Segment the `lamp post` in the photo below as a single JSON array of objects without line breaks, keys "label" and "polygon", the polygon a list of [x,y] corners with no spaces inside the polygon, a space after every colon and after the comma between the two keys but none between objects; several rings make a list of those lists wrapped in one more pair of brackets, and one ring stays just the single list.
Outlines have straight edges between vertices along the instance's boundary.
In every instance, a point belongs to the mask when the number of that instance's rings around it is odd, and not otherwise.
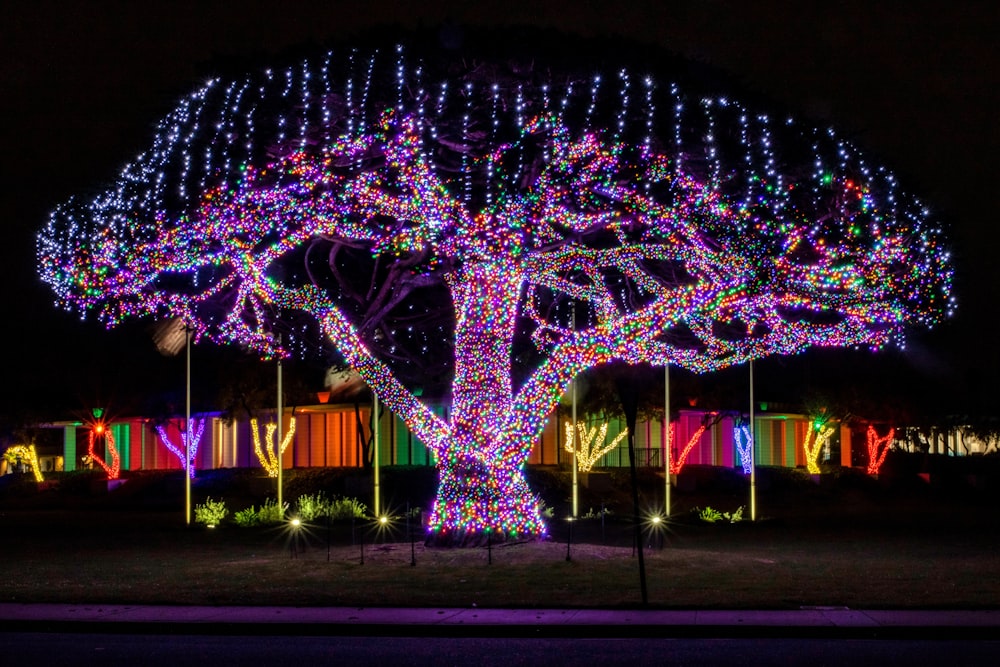
[{"label": "lamp post", "polygon": [[373,473],[374,495],[374,512],[376,517],[382,517],[380,494],[380,465],[379,442],[379,401],[377,393],[373,391]]},{"label": "lamp post", "polygon": [[664,367],[664,379],[665,383],[664,400],[664,460],[665,482],[665,515],[668,519],[671,514],[671,472],[670,468],[671,462],[670,408],[670,403],[669,362]]},{"label": "lamp post", "polygon": [[750,399],[749,416],[750,462],[751,466],[750,479],[750,507],[751,521],[756,521],[757,510],[756,503],[756,457],[755,434],[754,395],[753,360],[749,360],[749,395]]},{"label": "lamp post", "polygon": [[[154,344],[160,353],[168,357],[175,357],[184,349],[186,350],[185,381],[186,406],[185,411],[185,422],[181,436],[184,441],[184,459],[183,468],[185,472],[185,524],[190,525],[192,521],[191,492],[191,444],[192,440],[191,419],[191,355],[194,329],[192,324],[182,317],[173,317],[157,324],[154,328],[152,336]],[[141,436],[145,439],[145,427]]]},{"label": "lamp post", "polygon": [[299,517],[293,517],[289,523],[291,531],[290,558],[297,558],[298,554],[298,543],[300,535],[299,532],[301,528],[301,521]]},{"label": "lamp post", "polygon": [[192,517],[191,498],[191,456],[190,451],[192,434],[191,429],[191,355],[192,331],[190,326],[185,322],[186,352],[186,398],[185,431],[185,520],[186,525],[190,525]]},{"label": "lamp post", "polygon": [[[276,451],[277,473],[277,500],[279,511],[284,512],[283,497],[283,478],[282,443],[283,439],[282,430],[282,420],[283,414],[282,395],[283,391],[282,382],[282,362],[279,350],[277,361],[277,403],[276,407],[277,413],[277,424],[275,444]],[[280,345],[280,334],[278,339]]]},{"label": "lamp post", "polygon": [[[578,503],[579,489],[577,451],[578,432],[577,417],[577,380],[575,375],[572,381],[571,398],[572,396],[572,424],[573,432],[572,445],[573,449],[572,454],[572,519],[578,517]],[[575,333],[576,327],[576,311],[575,301],[571,303],[571,323],[572,329]]]},{"label": "lamp post", "polygon": [[571,551],[572,535],[573,523],[576,517],[569,517],[567,520],[568,531],[567,534],[567,547],[565,559],[567,562],[571,562]]}]

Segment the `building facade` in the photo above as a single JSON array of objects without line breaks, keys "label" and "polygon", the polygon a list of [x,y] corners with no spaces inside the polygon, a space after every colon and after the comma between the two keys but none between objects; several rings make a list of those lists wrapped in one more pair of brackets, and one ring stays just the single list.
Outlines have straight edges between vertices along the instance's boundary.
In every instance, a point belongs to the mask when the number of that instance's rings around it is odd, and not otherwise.
[{"label": "building facade", "polygon": [[[281,431],[284,440],[293,431],[282,455],[282,467],[364,467],[367,446],[374,434],[371,405],[341,404],[320,404],[284,410]],[[255,419],[227,420],[216,414],[192,414],[192,466],[197,469],[265,467],[260,453],[275,452],[275,411],[263,412]],[[748,416],[687,409],[679,411],[671,425],[670,458],[673,472],[687,463],[740,468],[744,458],[739,449],[740,429],[749,433]],[[113,455],[109,442],[115,446],[121,471],[184,469],[183,417],[158,424],[149,419],[133,418],[107,424],[107,436],[94,440],[95,454],[107,463]],[[804,415],[761,412],[754,414],[755,463],[762,466],[805,467],[808,459],[803,444],[814,421]],[[383,409],[377,424],[380,465],[434,466],[434,454],[392,413]],[[530,465],[571,466],[573,456],[565,442],[570,419],[553,414],[527,460]],[[661,468],[666,464],[663,420],[639,420],[633,439],[637,466]],[[93,426],[75,421],[50,425],[64,430],[61,467],[68,471],[95,464],[88,456]],[[837,425],[819,450],[816,462],[850,466],[857,453],[852,450],[852,431],[845,425]],[[595,461],[594,468],[628,467],[628,439],[624,437]],[[605,443],[613,442],[625,429],[624,419],[580,418],[591,429],[607,424]],[[447,408],[438,408],[438,413],[447,419]]]}]

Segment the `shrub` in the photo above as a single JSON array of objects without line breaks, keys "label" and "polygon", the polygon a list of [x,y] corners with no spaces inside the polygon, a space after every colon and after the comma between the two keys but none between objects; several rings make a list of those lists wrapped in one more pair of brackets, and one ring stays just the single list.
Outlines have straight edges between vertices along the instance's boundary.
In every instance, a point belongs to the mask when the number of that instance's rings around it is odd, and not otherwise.
[{"label": "shrub", "polygon": [[262,525],[276,524],[284,521],[286,511],[288,507],[288,503],[283,503],[279,506],[275,499],[269,498],[264,503],[258,512],[258,523]]},{"label": "shrub", "polygon": [[722,519],[722,513],[710,507],[703,508],[705,509],[696,508],[692,511],[696,512],[701,520],[708,523],[714,523]]},{"label": "shrub", "polygon": [[582,520],[593,520],[602,518],[602,514],[605,517],[612,515],[613,511],[605,507],[602,511],[601,509],[595,511],[593,507],[590,507],[587,512],[579,517]]},{"label": "shrub", "polygon": [[295,512],[299,519],[306,522],[312,521],[329,513],[330,509],[330,501],[325,497],[321,491],[315,494],[304,494],[299,496],[296,502],[296,507]]},{"label": "shrub", "polygon": [[368,512],[367,507],[355,498],[345,497],[332,499],[328,504],[327,515],[331,520],[358,518],[365,518]]},{"label": "shrub", "polygon": [[220,524],[229,514],[225,501],[213,501],[209,496],[203,504],[196,505],[194,511],[194,515],[196,523],[204,524],[209,527],[213,527]]},{"label": "shrub", "polygon": [[738,509],[731,513],[727,512],[721,512],[713,508],[709,507],[702,509],[696,507],[691,511],[697,514],[699,519],[707,523],[715,523],[720,521],[724,521],[730,523],[736,523],[743,520],[744,507],[740,506]]},{"label": "shrub", "polygon": [[540,515],[546,518],[553,518],[555,509],[556,508],[547,506],[545,500],[540,496],[536,496],[536,500],[538,511]]},{"label": "shrub", "polygon": [[250,507],[235,513],[233,518],[236,525],[240,527],[251,527],[259,525],[260,523],[259,515],[255,507],[251,505]]},{"label": "shrub", "polygon": [[[303,494],[296,499],[295,516],[304,522],[314,521],[322,517],[328,517],[333,520],[355,518],[365,518],[367,514],[367,507],[356,499],[348,497],[328,499],[320,492],[313,494]],[[285,519],[288,502],[279,507],[275,499],[267,499],[259,509],[251,506],[234,514],[234,523],[241,527],[249,527],[282,523]]]}]

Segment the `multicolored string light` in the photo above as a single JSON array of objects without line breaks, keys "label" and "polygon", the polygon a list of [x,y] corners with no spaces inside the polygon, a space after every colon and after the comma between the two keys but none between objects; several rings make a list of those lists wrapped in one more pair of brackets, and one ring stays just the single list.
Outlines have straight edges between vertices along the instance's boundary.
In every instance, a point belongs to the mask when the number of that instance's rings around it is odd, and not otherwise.
[{"label": "multicolored string light", "polygon": [[[627,70],[616,81],[564,72],[539,82],[540,68],[478,67],[455,75],[455,63],[416,58],[400,47],[391,54],[350,51],[226,84],[215,79],[186,98],[161,122],[151,148],[125,167],[116,183],[92,200],[73,199],[56,209],[38,239],[38,263],[60,306],[94,312],[109,326],[139,315],[182,317],[200,338],[239,344],[269,357],[301,351],[317,336],[327,338],[437,457],[441,486],[429,521],[433,532],[457,543],[483,535],[543,535],[546,529],[521,469],[567,384],[581,370],[613,361],[678,365],[703,373],[772,354],[794,354],[813,346],[881,346],[902,341],[908,328],[933,326],[953,310],[951,257],[927,206],[902,192],[893,175],[832,132],[770,117],[719,95],[693,95],[645,76],[639,88]],[[448,418],[438,416],[422,401],[412,368],[434,355],[451,379]],[[418,312],[450,299],[453,317],[423,325]],[[364,270],[372,279],[360,287],[352,282]]]},{"label": "multicolored string light", "polygon": [[163,425],[156,425],[156,430],[165,447],[180,460],[182,467],[188,471],[189,476],[193,479],[195,475],[195,463],[198,449],[207,419],[194,419],[192,423],[191,439],[190,446],[186,446],[188,435],[186,429],[180,433],[181,446],[174,445],[170,439]]}]

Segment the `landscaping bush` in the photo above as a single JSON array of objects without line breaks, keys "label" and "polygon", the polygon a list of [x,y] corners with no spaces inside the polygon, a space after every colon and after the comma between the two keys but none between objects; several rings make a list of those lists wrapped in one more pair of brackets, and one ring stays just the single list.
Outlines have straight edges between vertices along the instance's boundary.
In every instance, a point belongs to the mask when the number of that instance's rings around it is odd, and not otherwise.
[{"label": "landscaping bush", "polygon": [[245,509],[237,512],[234,516],[234,523],[240,527],[251,527],[263,525],[271,525],[280,523],[284,521],[288,503],[283,503],[280,507],[275,499],[269,497],[262,505],[259,509],[252,505]]},{"label": "landscaping bush", "polygon": [[258,517],[260,525],[268,525],[280,523],[284,521],[286,512],[288,507],[288,503],[283,503],[279,506],[275,499],[269,498],[264,503],[258,512]]},{"label": "landscaping bush", "polygon": [[328,507],[328,515],[331,520],[339,520],[357,518],[365,518],[369,512],[365,505],[355,498],[347,497],[340,497],[331,500]]},{"label": "landscaping bush", "polygon": [[590,507],[586,513],[582,514],[579,518],[581,520],[598,520],[611,515],[615,513],[606,507],[595,510],[593,507]]},{"label": "landscaping bush", "polygon": [[716,523],[720,522],[731,523],[736,523],[743,520],[744,507],[742,505],[732,513],[719,511],[711,507],[699,508],[695,508],[691,511],[697,515],[700,520],[707,523]]},{"label": "landscaping bush", "polygon": [[330,502],[321,491],[314,494],[304,494],[299,496],[296,502],[295,509],[295,513],[300,520],[307,522],[312,521],[320,517],[326,516],[329,512]]},{"label": "landscaping bush", "polygon": [[225,501],[213,501],[210,496],[203,504],[196,505],[194,511],[195,521],[208,527],[213,527],[218,525],[228,516],[229,510],[227,509]]},{"label": "landscaping bush", "polygon": [[260,519],[257,509],[251,505],[252,506],[239,511],[234,514],[234,522],[237,526],[246,528],[260,525]]}]

